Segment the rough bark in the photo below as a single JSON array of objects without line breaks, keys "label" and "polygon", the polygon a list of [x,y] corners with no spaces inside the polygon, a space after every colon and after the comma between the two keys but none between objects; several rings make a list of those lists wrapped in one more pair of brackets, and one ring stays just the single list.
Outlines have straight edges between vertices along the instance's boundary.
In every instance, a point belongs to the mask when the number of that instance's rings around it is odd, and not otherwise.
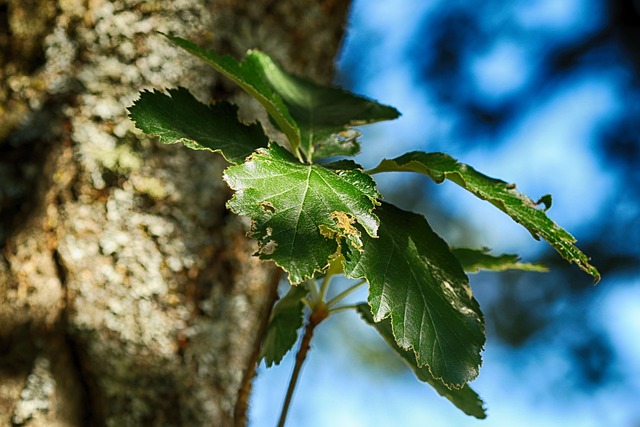
[{"label": "rough bark", "polygon": [[203,101],[220,96],[236,99],[247,118],[261,117],[258,109],[202,63],[166,43],[155,31],[178,34],[237,57],[253,46],[267,51],[290,69],[326,81],[332,73],[333,59],[341,38],[348,4],[338,0],[217,0],[138,1],[134,0],[0,0],[0,281],[0,425],[41,426],[206,426],[244,425],[249,382],[253,374],[257,341],[277,286],[277,271],[251,256],[256,247],[245,237],[247,222],[228,214],[223,204],[230,195],[220,177],[225,164],[220,158],[178,146],[166,147],[137,133],[125,113],[141,89],[186,86]]}]

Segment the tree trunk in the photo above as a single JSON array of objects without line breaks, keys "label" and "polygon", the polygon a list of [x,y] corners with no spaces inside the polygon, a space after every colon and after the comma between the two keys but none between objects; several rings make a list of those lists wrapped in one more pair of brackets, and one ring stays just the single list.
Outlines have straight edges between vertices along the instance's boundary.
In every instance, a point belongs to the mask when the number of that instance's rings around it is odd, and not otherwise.
[{"label": "tree trunk", "polygon": [[220,178],[225,164],[219,156],[191,151],[181,146],[165,147],[135,131],[125,112],[141,89],[186,86],[204,102],[215,96],[236,99],[245,118],[263,117],[254,103],[247,101],[205,64],[167,43],[156,31],[179,35],[237,57],[254,46],[271,54],[289,70],[327,81],[341,37],[348,4],[339,0],[180,0],[176,1],[106,0],[0,0],[0,317],[0,426],[221,426],[245,424],[247,398],[255,367],[258,341],[274,297],[279,274],[270,266],[251,256],[257,248],[245,237],[247,222],[228,213],[224,205],[230,193]]}]

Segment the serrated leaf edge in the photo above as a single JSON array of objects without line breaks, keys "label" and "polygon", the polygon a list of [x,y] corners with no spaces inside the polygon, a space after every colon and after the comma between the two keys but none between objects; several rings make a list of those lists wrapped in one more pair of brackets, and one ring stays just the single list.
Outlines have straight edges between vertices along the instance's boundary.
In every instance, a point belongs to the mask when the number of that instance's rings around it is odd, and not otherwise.
[{"label": "serrated leaf edge", "polygon": [[[334,230],[322,224],[318,227],[319,234],[328,239],[333,239],[337,244],[336,251],[332,254],[328,256],[326,264],[323,267],[314,269],[310,274],[301,276],[298,280],[289,278],[292,285],[297,285],[312,277],[317,273],[321,273],[327,270],[331,260],[342,253],[342,240],[346,240],[348,232],[339,228],[337,221]],[[381,205],[377,198],[382,196],[376,189],[375,182],[371,176],[360,168],[350,169],[335,169],[327,168],[321,165],[315,165],[300,163],[300,165],[311,168],[316,167],[321,167],[326,170],[340,176],[339,172],[350,172],[357,171],[366,176],[372,181],[373,187],[376,194],[373,197],[363,193],[372,203],[372,207],[366,211],[375,220],[376,226],[370,231],[357,218],[355,219],[365,230],[370,237],[376,238],[380,221],[375,213],[375,207]],[[259,156],[271,156],[271,149],[276,146],[290,154],[288,151],[275,142],[270,141],[267,148],[261,147],[256,150],[246,159],[245,164],[254,160]],[[254,220],[251,220],[251,226],[247,236],[253,238],[259,242],[259,250],[253,255],[263,259],[260,254],[265,253],[261,250],[269,243],[272,242],[277,245],[277,243],[271,240],[264,242],[260,239],[254,237],[253,233],[257,228]],[[227,172],[228,169],[238,165],[233,165],[223,171],[223,179],[228,186],[236,193],[242,192],[244,188],[235,189],[230,182]],[[264,259],[273,262],[284,271],[290,274],[291,272],[278,261],[272,258]],[[336,217],[351,216],[349,212],[333,211],[331,215]],[[226,204],[227,208],[239,215],[229,204],[236,196],[235,194]],[[357,240],[352,240],[350,244],[357,243]],[[329,236],[331,232],[335,233],[335,236]]]},{"label": "serrated leaf edge", "polygon": [[297,152],[300,145],[301,138],[300,131],[295,121],[291,116],[287,107],[282,99],[271,87],[259,73],[256,74],[269,92],[272,99],[264,95],[251,84],[242,81],[241,77],[225,69],[210,58],[207,57],[204,53],[211,55],[218,58],[224,58],[233,61],[236,66],[241,67],[247,57],[247,54],[240,62],[229,55],[220,55],[210,50],[203,48],[187,39],[158,32],[179,47],[199,58],[211,66],[216,70],[234,82],[263,106],[267,112],[278,124],[288,139],[294,152]]},{"label": "serrated leaf edge", "polygon": [[[481,199],[489,202],[505,213],[515,221],[529,231],[532,236],[537,240],[542,236],[567,262],[577,264],[580,269],[593,277],[596,284],[600,281],[601,276],[597,269],[589,263],[590,258],[573,244],[578,241],[570,233],[558,225],[545,214],[551,203],[551,195],[545,195],[536,203],[526,195],[515,190],[515,184],[509,184],[504,181],[485,175],[468,165],[459,161],[445,153],[430,153],[419,151],[413,151],[392,159],[384,159],[374,168],[367,172],[372,174],[391,171],[420,173],[428,176],[435,182],[439,184],[446,179],[450,180]],[[563,250],[573,254],[574,259],[570,259],[563,253],[544,236],[526,226],[519,217],[517,218],[507,213],[506,206],[502,200],[492,200],[495,198],[486,198],[467,187],[467,181],[459,171],[445,171],[434,173],[422,163],[410,157],[415,154],[428,155],[440,155],[453,162],[461,168],[469,169],[485,178],[504,184],[508,190],[516,191],[517,198],[534,208],[541,203],[545,205],[545,209],[539,209],[552,224],[552,231],[566,233],[566,239],[570,242],[569,246],[562,244]],[[400,168],[412,163],[418,164],[417,168],[413,170]],[[384,169],[395,164],[399,164],[399,168]]]}]

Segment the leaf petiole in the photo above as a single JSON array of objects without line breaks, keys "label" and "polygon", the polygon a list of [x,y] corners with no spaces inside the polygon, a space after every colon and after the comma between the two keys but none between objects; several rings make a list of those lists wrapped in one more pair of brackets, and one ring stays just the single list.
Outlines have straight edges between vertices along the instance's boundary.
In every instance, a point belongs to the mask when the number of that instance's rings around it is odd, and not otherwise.
[{"label": "leaf petiole", "polygon": [[310,308],[311,308],[311,304],[307,298],[302,298],[300,301],[305,305]]},{"label": "leaf petiole", "polygon": [[342,264],[344,259],[340,255],[330,261],[330,263],[322,283],[320,291],[320,297],[323,302],[326,297],[327,291],[332,277],[343,272],[343,268]]},{"label": "leaf petiole", "polygon": [[331,308],[338,302],[342,300],[349,295],[367,283],[364,279],[341,292],[326,302],[327,307],[331,309],[332,312],[336,310]]},{"label": "leaf petiole", "polygon": [[325,299],[328,288],[329,285],[331,281],[332,275],[328,274],[326,274],[323,279],[320,289],[319,294],[320,299],[323,300]]},{"label": "leaf petiole", "polygon": [[309,302],[306,304],[313,310],[318,303],[318,302],[322,300],[320,293],[316,284],[316,280],[310,279],[306,281],[306,286],[309,291],[309,298],[304,299]]},{"label": "leaf petiole", "polygon": [[335,307],[329,309],[329,313],[331,314],[342,311],[350,310],[352,309],[357,310],[359,305],[358,304],[355,304],[351,305],[346,305]]},{"label": "leaf petiole", "polygon": [[[297,148],[293,151],[294,156],[298,159],[301,164],[312,163],[311,161],[308,162],[306,161],[304,156],[300,150],[299,147],[295,147]],[[292,145],[293,146],[290,140],[289,141],[290,145]]]}]

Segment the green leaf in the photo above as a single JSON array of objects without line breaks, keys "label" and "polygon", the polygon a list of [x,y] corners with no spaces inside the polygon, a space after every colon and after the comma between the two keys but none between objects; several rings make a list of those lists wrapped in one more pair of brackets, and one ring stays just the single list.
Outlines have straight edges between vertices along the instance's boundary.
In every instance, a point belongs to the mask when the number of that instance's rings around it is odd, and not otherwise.
[{"label": "green leaf", "polygon": [[375,210],[380,219],[378,238],[363,237],[362,251],[350,247],[346,248],[345,274],[350,278],[365,278],[370,284],[368,301],[376,323],[391,315],[393,334],[398,345],[405,350],[413,349],[418,366],[427,366],[432,376],[450,388],[461,388],[477,376],[481,362],[480,352],[485,342],[483,317],[478,304],[474,298],[466,276],[457,260],[451,253],[447,244],[434,233],[423,216],[404,211],[392,205],[384,203]]},{"label": "green leaf", "polygon": [[364,303],[357,306],[358,311],[366,322],[374,327],[391,348],[395,350],[409,366],[414,372],[419,380],[427,383],[435,389],[437,393],[450,401],[466,414],[481,419],[487,418],[483,402],[475,391],[466,383],[461,389],[451,389],[446,387],[439,381],[435,380],[429,371],[427,367],[419,367],[413,354],[409,351],[403,349],[397,345],[393,336],[391,322],[388,318],[375,323],[370,308],[366,303]]},{"label": "green leaf", "polygon": [[192,42],[181,38],[165,35],[170,40],[178,46],[203,60],[234,82],[254,98],[263,106],[287,137],[295,154],[297,153],[300,142],[300,130],[280,97],[270,88],[265,79],[263,71],[255,60],[246,59],[240,62],[228,55],[219,55],[212,51],[204,49]]},{"label": "green leaf", "polygon": [[[569,262],[575,262],[581,269],[594,277],[597,284],[600,279],[600,274],[596,268],[589,263],[589,258],[574,245],[576,239],[566,231],[557,225],[544,213],[550,207],[551,197],[545,196],[537,203],[516,190],[515,185],[483,175],[468,165],[460,163],[447,154],[438,153],[411,152],[394,159],[384,159],[371,173],[394,171],[410,171],[424,174],[432,178],[436,183],[440,183],[447,179],[451,180],[480,198],[490,202],[526,228],[538,240],[540,236],[549,243]],[[545,211],[535,207],[541,203],[545,205]]]},{"label": "green leaf", "polygon": [[301,147],[308,159],[315,159],[339,155],[354,155],[358,150],[356,139],[360,134],[348,127],[398,118],[399,113],[395,108],[381,104],[337,87],[317,84],[289,73],[264,53],[257,51],[251,51],[246,59],[256,62],[262,70],[267,81],[273,90],[280,95],[301,131]]},{"label": "green leaf", "polygon": [[541,264],[525,263],[521,263],[518,255],[512,254],[504,254],[496,256],[488,253],[489,248],[479,249],[457,248],[452,248],[452,252],[460,262],[466,272],[474,273],[483,270],[499,271],[514,270],[518,270],[542,272],[548,271],[547,267]]},{"label": "green leaf", "polygon": [[252,236],[258,240],[260,247],[259,255],[263,259],[273,260],[289,274],[290,281],[295,284],[313,276],[314,272],[322,271],[327,267],[329,258],[338,251],[338,240],[345,239],[358,248],[361,244],[361,234],[354,224],[359,223],[369,235],[375,236],[378,228],[378,218],[372,212],[379,196],[372,178],[360,170],[331,170],[322,166],[303,164],[297,161],[288,151],[273,142],[268,149],[260,149],[242,165],[229,167],[225,172],[224,178],[236,193],[228,203],[228,207],[235,213],[252,217]]},{"label": "green leaf", "polygon": [[148,134],[159,136],[161,142],[165,144],[174,144],[181,141],[186,146],[195,150],[206,150],[222,153],[226,160],[232,163],[240,163],[256,149],[267,145],[268,140],[259,124],[245,125],[238,121],[236,107],[227,103],[220,103],[210,106],[200,103],[184,88],[168,90],[169,96],[156,92],[142,92],[140,99],[128,108],[130,117],[139,129]]},{"label": "green leaf", "polygon": [[307,289],[303,286],[291,286],[287,294],[275,304],[270,317],[267,332],[261,347],[259,358],[264,358],[268,368],[275,364],[279,364],[288,351],[292,348],[297,340],[298,332],[303,322],[303,315],[304,305],[301,300],[307,293]]}]

